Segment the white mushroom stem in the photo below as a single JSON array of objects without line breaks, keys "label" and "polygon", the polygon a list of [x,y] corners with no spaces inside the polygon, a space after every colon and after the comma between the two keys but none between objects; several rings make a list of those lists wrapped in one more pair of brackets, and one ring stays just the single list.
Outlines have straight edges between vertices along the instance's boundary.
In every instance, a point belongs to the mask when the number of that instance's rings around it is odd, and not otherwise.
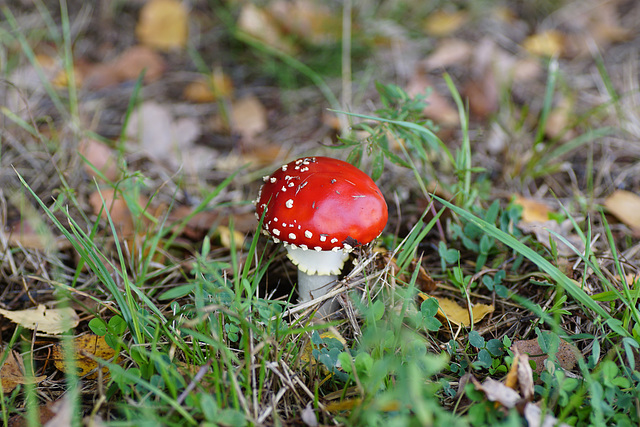
[{"label": "white mushroom stem", "polygon": [[[300,303],[304,303],[323,296],[331,290],[332,286],[336,281],[345,261],[348,257],[348,252],[343,250],[329,251],[319,251],[299,248],[292,245],[287,245],[288,258],[298,267],[298,282],[297,287]],[[332,314],[337,310],[338,304],[332,300],[324,303],[317,313],[323,317]]]}]

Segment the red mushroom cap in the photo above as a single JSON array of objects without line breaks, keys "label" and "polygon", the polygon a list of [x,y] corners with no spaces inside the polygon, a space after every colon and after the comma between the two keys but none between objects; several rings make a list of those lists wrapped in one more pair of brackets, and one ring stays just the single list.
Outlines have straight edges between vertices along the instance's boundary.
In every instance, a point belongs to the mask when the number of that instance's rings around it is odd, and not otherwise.
[{"label": "red mushroom cap", "polygon": [[349,252],[355,247],[369,243],[380,235],[386,225],[388,217],[387,205],[379,189],[369,176],[349,163],[328,157],[310,157],[296,160],[284,165],[270,176],[266,176],[256,204],[256,214],[260,217],[264,214],[263,229],[277,241],[282,241],[291,246],[319,251],[340,251]]}]

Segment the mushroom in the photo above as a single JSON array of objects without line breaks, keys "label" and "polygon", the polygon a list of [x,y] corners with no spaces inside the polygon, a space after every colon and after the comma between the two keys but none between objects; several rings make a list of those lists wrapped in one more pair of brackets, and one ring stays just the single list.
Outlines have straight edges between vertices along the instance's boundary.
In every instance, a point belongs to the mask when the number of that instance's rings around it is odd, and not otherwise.
[{"label": "mushroom", "polygon": [[[265,176],[256,203],[256,214],[259,219],[264,213],[263,232],[272,237],[276,243],[282,241],[287,249],[287,256],[298,268],[298,287],[299,302],[303,303],[322,296],[328,292],[330,284],[335,281],[351,251],[356,247],[367,244],[379,236],[386,225],[388,217],[387,205],[379,189],[369,176],[349,163],[328,157],[304,157],[286,164],[269,176]],[[335,311],[328,302],[320,310],[320,314],[327,315]]]}]

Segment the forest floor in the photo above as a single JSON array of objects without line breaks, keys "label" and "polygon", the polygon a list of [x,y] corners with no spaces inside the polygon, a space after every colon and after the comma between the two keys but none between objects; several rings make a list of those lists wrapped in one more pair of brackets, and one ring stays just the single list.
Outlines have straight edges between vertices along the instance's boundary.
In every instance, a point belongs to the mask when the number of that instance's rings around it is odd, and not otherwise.
[{"label": "forest floor", "polygon": [[[269,0],[263,2],[22,0],[2,5],[0,24],[0,392],[3,425],[445,425],[637,425],[640,421],[640,311],[637,306],[640,275],[640,3],[632,0],[512,2],[469,2]],[[348,161],[371,176],[388,202],[389,223],[375,243],[356,248],[333,287],[340,310],[324,319],[314,311],[321,304],[298,304],[296,268],[287,258],[285,249],[260,233],[254,205],[264,178],[293,159],[323,155]]]}]

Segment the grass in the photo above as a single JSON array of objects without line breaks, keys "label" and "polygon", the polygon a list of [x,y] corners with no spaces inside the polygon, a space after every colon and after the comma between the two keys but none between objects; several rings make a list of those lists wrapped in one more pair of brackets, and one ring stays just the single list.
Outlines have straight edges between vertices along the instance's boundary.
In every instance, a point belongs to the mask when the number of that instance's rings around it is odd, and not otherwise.
[{"label": "grass", "polygon": [[[439,129],[420,115],[427,99],[409,97],[400,86],[378,82],[378,110],[369,114],[345,112],[321,74],[291,56],[284,56],[245,37],[239,40],[277,58],[312,81],[336,112],[351,117],[359,136],[346,135],[333,148],[334,155],[362,166],[392,195],[395,182],[387,177],[404,178],[411,198],[398,208],[404,222],[396,219],[376,248],[364,248],[332,293],[343,300],[343,314],[327,322],[311,322],[313,308],[297,306],[291,284],[294,273],[280,249],[261,235],[257,221],[247,233],[238,216],[252,198],[241,176],[257,172],[252,164],[211,184],[187,215],[172,217],[183,202],[179,177],[174,190],[126,164],[125,127],[144,94],[141,75],[127,101],[120,137],[115,141],[123,177],[112,183],[93,165],[93,181],[77,172],[88,158],[60,152],[63,140],[78,140],[89,132],[81,127],[82,96],[74,85],[71,29],[64,1],[60,35],[45,7],[40,8],[64,61],[70,87],[64,92],[52,87],[10,8],[3,9],[7,24],[0,36],[16,43],[15,53],[33,65],[60,119],[28,118],[4,107],[2,167],[14,166],[0,193],[2,217],[28,220],[37,211],[52,229],[45,233],[64,236],[69,247],[44,250],[10,243],[1,232],[0,278],[4,283],[0,305],[13,310],[31,302],[18,302],[22,289],[39,302],[68,304],[82,314],[79,326],[61,337],[43,336],[5,322],[1,327],[4,349],[17,350],[25,361],[25,382],[6,394],[0,389],[2,424],[19,417],[36,426],[49,401],[58,401],[68,409],[70,426],[102,420],[111,425],[280,425],[292,423],[362,425],[522,425],[526,416],[517,408],[498,405],[468,378],[504,380],[515,365],[514,343],[532,339],[549,358],[534,375],[533,398],[543,412],[571,425],[637,425],[640,418],[638,351],[640,344],[637,278],[636,239],[628,237],[593,203],[573,203],[559,215],[570,220],[586,249],[569,256],[558,256],[557,242],[573,245],[557,232],[549,242],[540,242],[516,228],[523,209],[486,194],[477,178],[487,172],[476,160],[471,120],[453,77],[443,76],[460,116],[459,146],[441,140]],[[589,114],[579,118],[586,130],[568,141],[548,141],[544,131],[562,69],[552,60],[529,151],[533,153],[519,182],[531,183],[557,172],[560,157],[566,158],[615,131]],[[73,368],[61,373],[51,362],[48,347],[60,340],[67,364],[81,363],[71,339],[77,334],[96,334],[117,354],[110,360],[88,354],[108,369],[108,374],[80,378]],[[418,298],[424,292],[454,300],[467,309],[480,302],[495,306],[494,314],[465,328],[440,315],[435,300]],[[99,193],[101,211],[92,213],[87,203],[88,195],[99,189],[116,191],[133,217],[133,234],[123,234],[106,192]],[[200,239],[184,237],[196,216],[213,211],[231,218],[226,224],[214,220]],[[575,368],[562,368],[559,347],[568,342],[575,351]],[[597,66],[614,103],[620,99],[600,57]],[[21,137],[29,157],[18,155],[16,145],[3,143]],[[588,170],[590,194],[595,193],[594,170]],[[37,385],[28,380],[44,373],[48,378]],[[39,169],[52,175],[51,180],[37,180]],[[5,363],[10,355],[6,350],[0,358]],[[151,196],[141,204],[141,193]],[[587,167],[595,168],[592,154]]]}]

